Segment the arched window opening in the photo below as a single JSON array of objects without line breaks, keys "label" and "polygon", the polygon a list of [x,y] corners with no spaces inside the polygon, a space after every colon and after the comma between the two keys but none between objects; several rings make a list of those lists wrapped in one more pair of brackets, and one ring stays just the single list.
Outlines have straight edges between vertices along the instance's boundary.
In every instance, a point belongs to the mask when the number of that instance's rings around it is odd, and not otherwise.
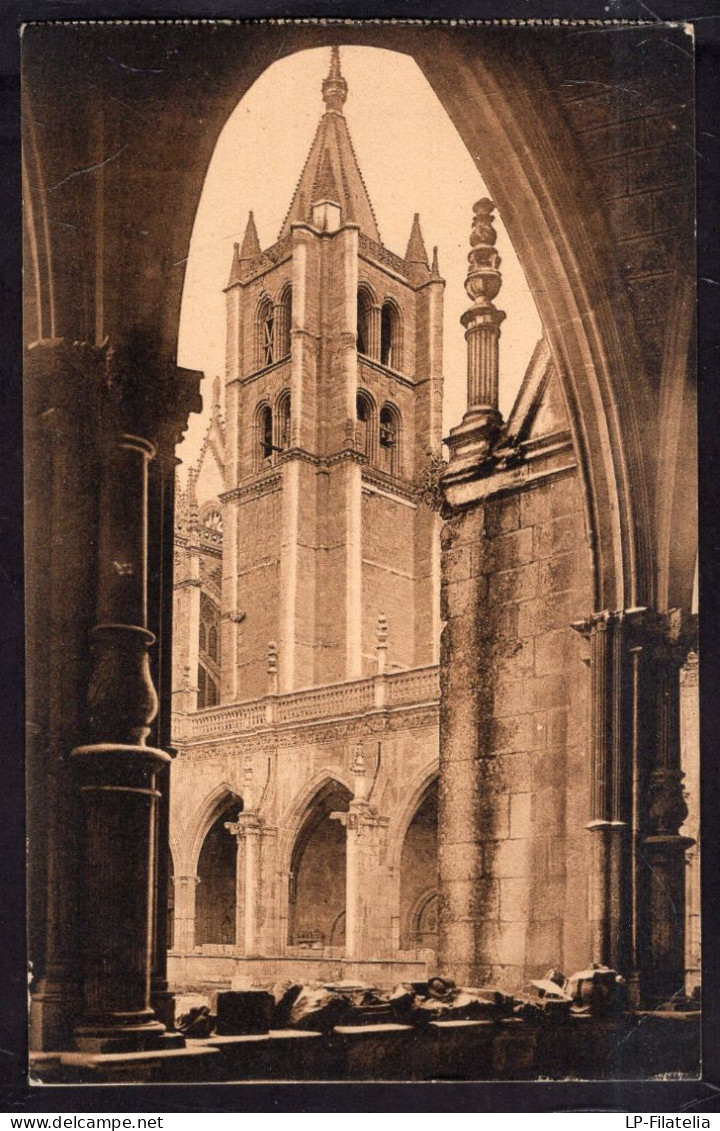
[{"label": "arched window opening", "polygon": [[379,437],[380,461],[382,468],[391,474],[398,475],[400,470],[400,445],[401,433],[399,413],[395,407],[390,405],[386,405],[381,409],[379,424]]},{"label": "arched window opening", "polygon": [[365,289],[359,289],[357,296],[357,349],[358,353],[369,356],[371,351],[370,340],[370,315],[372,303],[371,297]]},{"label": "arched window opening", "polygon": [[381,341],[380,360],[383,365],[397,370],[401,367],[400,326],[399,313],[393,303],[385,302],[381,310]]},{"label": "arched window opening", "polygon": [[275,359],[275,314],[273,304],[269,298],[265,298],[261,303],[258,310],[256,330],[257,344],[257,362],[258,368],[263,368],[273,363]]},{"label": "arched window opening", "polygon": [[220,611],[218,605],[203,591],[200,600],[200,618],[198,638],[199,651],[198,662],[198,680],[197,709],[200,710],[218,705],[221,663],[220,652]]},{"label": "arched window opening", "polygon": [[257,413],[256,423],[257,445],[256,449],[257,457],[256,461],[258,470],[271,464],[274,449],[273,440],[273,416],[271,407],[263,404]]},{"label": "arched window opening", "polygon": [[346,832],[341,822],[331,817],[332,812],[346,812],[352,794],[340,783],[329,783],[315,799],[301,828],[292,853],[291,864],[289,914],[289,945],[314,951],[326,947],[343,947],[345,940],[345,884]]},{"label": "arched window opening", "polygon": [[374,450],[374,408],[373,403],[368,394],[361,390],[357,393],[356,404],[356,412],[358,432],[357,444],[360,449],[369,460],[373,460]]},{"label": "arched window opening", "polygon": [[401,931],[400,946],[401,950],[437,949],[437,899],[438,877],[437,842],[438,807],[438,785],[436,779],[428,788],[419,804],[406,833],[401,856],[400,879],[400,913]]},{"label": "arched window opening", "polygon": [[195,945],[214,944],[234,944],[236,940],[236,904],[237,838],[225,827],[225,823],[231,822],[242,809],[242,802],[236,799],[226,803],[212,824],[204,840],[198,863],[197,873],[199,880],[196,897]]},{"label": "arched window opening", "polygon": [[283,451],[287,450],[291,445],[291,395],[288,391],[282,394],[277,406],[277,428],[278,432],[277,441],[278,448]]},{"label": "arched window opening", "polygon": [[275,329],[276,348],[275,353],[278,360],[287,357],[291,352],[292,304],[292,288],[288,285],[284,290],[276,313],[277,317]]}]

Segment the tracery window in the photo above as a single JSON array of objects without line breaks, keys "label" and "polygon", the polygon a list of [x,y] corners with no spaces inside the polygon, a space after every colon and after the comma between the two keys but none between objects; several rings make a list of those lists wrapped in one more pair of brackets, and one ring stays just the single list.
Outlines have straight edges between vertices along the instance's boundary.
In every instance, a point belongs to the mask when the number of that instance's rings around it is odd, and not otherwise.
[{"label": "tracery window", "polygon": [[198,711],[219,704],[219,693],[221,664],[220,651],[220,611],[218,605],[203,591],[200,600],[200,615],[198,649],[198,683],[197,706]]},{"label": "tracery window", "polygon": [[219,507],[211,507],[203,513],[201,517],[202,525],[207,528],[222,533],[223,527],[222,513]]}]

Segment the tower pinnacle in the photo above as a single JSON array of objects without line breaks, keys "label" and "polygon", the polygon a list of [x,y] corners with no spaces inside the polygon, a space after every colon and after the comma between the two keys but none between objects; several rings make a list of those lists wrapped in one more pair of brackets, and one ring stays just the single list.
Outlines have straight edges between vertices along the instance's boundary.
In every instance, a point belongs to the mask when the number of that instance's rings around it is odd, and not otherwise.
[{"label": "tower pinnacle", "polygon": [[411,281],[418,286],[429,278],[430,272],[427,254],[419,222],[419,214],[415,212],[405,257],[405,261],[409,269]]},{"label": "tower pinnacle", "polygon": [[342,109],[347,97],[348,88],[347,83],[342,75],[340,67],[339,48],[335,45],[331,50],[331,58],[329,74],[322,84],[322,94],[326,108],[326,112],[333,112],[342,114]]}]

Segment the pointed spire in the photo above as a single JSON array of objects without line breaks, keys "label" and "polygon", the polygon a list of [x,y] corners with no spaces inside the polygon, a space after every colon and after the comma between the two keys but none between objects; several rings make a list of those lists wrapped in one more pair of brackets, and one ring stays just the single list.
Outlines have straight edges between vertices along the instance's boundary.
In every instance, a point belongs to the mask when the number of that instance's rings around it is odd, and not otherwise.
[{"label": "pointed spire", "polygon": [[324,198],[339,204],[342,223],[356,223],[365,235],[377,243],[381,243],[381,238],[342,110],[347,94],[347,84],[341,73],[338,49],[333,47],[329,73],[322,86],[325,108],[278,238],[282,239],[289,234],[293,224],[313,222],[313,206]]},{"label": "pointed spire", "polygon": [[331,50],[331,60],[329,73],[322,85],[322,94],[326,108],[326,112],[334,112],[342,114],[342,109],[347,97],[348,88],[346,80],[342,76],[340,67],[339,48],[335,45]]},{"label": "pointed spire", "polygon": [[254,216],[252,211],[250,211],[241,249],[239,255],[239,260],[241,264],[255,260],[261,255],[261,248],[254,220]]},{"label": "pointed spire", "polygon": [[341,198],[328,150],[325,148],[318,170],[313,188],[313,195],[312,204],[322,201],[332,201],[340,205]]},{"label": "pointed spire", "polygon": [[241,270],[238,256],[239,254],[239,244],[234,242],[231,268],[227,286],[230,287],[237,283],[241,280]]},{"label": "pointed spire", "polygon": [[431,270],[431,278],[434,280],[441,280],[441,277],[439,269],[438,254],[438,249],[436,245],[433,249],[433,256]]},{"label": "pointed spire", "polygon": [[405,256],[405,261],[409,269],[409,278],[414,285],[424,282],[429,276],[429,267],[427,254],[419,222],[419,214],[415,213]]}]

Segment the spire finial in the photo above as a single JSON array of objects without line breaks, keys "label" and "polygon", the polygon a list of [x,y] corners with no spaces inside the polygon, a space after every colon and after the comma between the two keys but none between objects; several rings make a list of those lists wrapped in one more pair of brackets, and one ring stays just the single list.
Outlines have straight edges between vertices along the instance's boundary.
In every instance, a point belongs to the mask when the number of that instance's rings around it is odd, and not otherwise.
[{"label": "spire finial", "polygon": [[331,57],[329,74],[322,84],[322,94],[326,107],[326,112],[334,112],[342,114],[342,109],[347,97],[348,88],[347,83],[341,73],[339,51],[338,46],[332,46],[331,51]]},{"label": "spire finial", "polygon": [[417,286],[427,281],[430,273],[427,254],[419,222],[419,213],[414,213],[411,231],[405,256],[405,261],[409,270],[409,277],[413,285]]}]

